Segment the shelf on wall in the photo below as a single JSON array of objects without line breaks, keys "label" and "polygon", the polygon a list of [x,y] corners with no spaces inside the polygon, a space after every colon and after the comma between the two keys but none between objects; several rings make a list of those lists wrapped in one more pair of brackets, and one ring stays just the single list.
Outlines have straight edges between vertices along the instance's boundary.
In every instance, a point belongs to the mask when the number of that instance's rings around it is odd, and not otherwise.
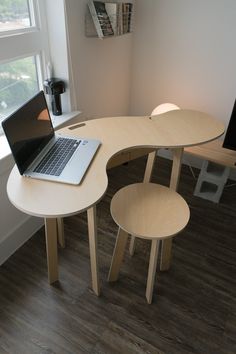
[{"label": "shelf on wall", "polygon": [[123,35],[132,32],[133,26],[133,3],[114,2],[89,1],[86,12],[85,19],[85,35],[88,37],[97,37],[102,39],[117,36]]}]

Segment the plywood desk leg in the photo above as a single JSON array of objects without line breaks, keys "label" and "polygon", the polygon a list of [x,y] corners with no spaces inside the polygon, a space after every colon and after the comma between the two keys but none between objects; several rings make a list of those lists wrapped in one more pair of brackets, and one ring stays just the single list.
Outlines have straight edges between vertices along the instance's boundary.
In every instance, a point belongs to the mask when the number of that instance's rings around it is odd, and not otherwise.
[{"label": "plywood desk leg", "polygon": [[[148,156],[143,182],[143,183],[147,183],[150,182],[152,175],[154,165],[156,157],[157,151],[155,151],[150,153],[149,152]],[[130,243],[129,248],[129,252],[131,256],[133,256],[135,249],[135,237],[131,235]]]},{"label": "plywood desk leg", "polygon": [[173,159],[171,176],[170,183],[170,188],[176,191],[177,191],[179,182],[181,169],[182,163],[183,152],[183,148],[175,148],[177,149],[173,149]]},{"label": "plywood desk leg", "polygon": [[64,223],[63,218],[57,218],[57,228],[58,238],[58,242],[61,248],[65,248],[65,244],[64,229]]},{"label": "plywood desk leg", "polygon": [[154,165],[156,157],[156,151],[149,153],[147,161],[146,166],[143,182],[146,183],[150,182],[152,175]]},{"label": "plywood desk leg", "polygon": [[47,257],[48,275],[48,279],[50,284],[51,284],[58,280],[58,263],[57,242],[57,219],[51,218],[46,219],[45,217],[45,233],[46,243]]},{"label": "plywood desk leg", "polygon": [[120,228],[119,228],[116,240],[115,249],[114,247],[113,255],[109,272],[108,279],[109,282],[113,282],[117,280],[120,268],[123,258],[127,241],[128,237],[128,236],[127,232],[126,232]]},{"label": "plywood desk leg", "polygon": [[[183,152],[183,148],[175,148],[177,149],[173,149],[173,159],[171,176],[170,183],[170,188],[176,191],[177,191],[179,182],[181,168]],[[167,270],[170,268],[171,256],[172,242],[172,238],[171,238],[164,241],[162,241],[161,257],[160,264],[160,270],[163,271]]]},{"label": "plywood desk leg", "polygon": [[98,259],[97,238],[97,232],[96,211],[96,206],[93,206],[87,210],[88,228],[89,241],[90,255],[91,270],[92,282],[92,288],[96,295],[99,296],[100,294],[99,274],[98,267]]}]

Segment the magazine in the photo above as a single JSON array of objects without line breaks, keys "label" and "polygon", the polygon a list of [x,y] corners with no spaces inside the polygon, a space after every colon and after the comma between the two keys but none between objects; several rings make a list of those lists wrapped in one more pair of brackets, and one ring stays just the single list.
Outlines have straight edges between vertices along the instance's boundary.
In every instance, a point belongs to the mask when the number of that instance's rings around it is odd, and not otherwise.
[{"label": "magazine", "polygon": [[113,28],[109,17],[106,8],[105,3],[100,1],[90,1],[88,4],[90,12],[92,16],[95,27],[99,38],[101,38],[109,36],[113,36],[114,34]]}]

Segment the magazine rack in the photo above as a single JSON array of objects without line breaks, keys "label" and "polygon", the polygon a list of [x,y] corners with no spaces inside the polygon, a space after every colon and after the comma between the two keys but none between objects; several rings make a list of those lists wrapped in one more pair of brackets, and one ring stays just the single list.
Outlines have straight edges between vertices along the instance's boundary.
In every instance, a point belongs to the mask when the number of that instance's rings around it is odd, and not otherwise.
[{"label": "magazine rack", "polygon": [[89,1],[86,11],[85,20],[85,35],[88,37],[97,37],[102,39],[117,36],[123,35],[132,32],[133,26],[132,27],[133,19],[133,4],[129,3],[111,2]]}]

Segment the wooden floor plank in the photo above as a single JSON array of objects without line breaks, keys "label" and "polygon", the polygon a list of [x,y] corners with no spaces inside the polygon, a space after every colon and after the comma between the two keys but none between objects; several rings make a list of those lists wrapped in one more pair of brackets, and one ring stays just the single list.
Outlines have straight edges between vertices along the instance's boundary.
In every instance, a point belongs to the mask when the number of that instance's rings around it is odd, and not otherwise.
[{"label": "wooden floor plank", "polygon": [[[101,295],[98,299],[91,289],[90,263],[86,213],[64,219],[66,245],[66,249],[59,249],[59,281],[50,287],[47,280],[46,248],[43,228],[38,232],[0,267],[0,354],[36,354],[40,353],[71,354],[84,353],[127,354],[131,353],[172,354],[236,354],[236,346],[236,187],[225,188],[220,203],[216,204],[193,196],[194,187],[196,182],[187,166],[183,166],[179,190],[190,206],[191,218],[188,227],[173,241],[173,254],[171,267],[168,272],[157,272],[152,305],[146,303],[145,294],[150,248],[150,242],[138,239],[134,256],[130,258],[127,246],[118,281],[113,284],[106,282],[117,232],[117,227],[110,216],[109,205],[112,195],[120,188],[127,184],[142,181],[145,165],[145,159],[141,158],[126,165],[109,170],[109,187],[106,195],[97,207],[99,264],[101,281]],[[153,181],[168,185],[171,168],[169,161],[160,158],[154,169]]]}]

